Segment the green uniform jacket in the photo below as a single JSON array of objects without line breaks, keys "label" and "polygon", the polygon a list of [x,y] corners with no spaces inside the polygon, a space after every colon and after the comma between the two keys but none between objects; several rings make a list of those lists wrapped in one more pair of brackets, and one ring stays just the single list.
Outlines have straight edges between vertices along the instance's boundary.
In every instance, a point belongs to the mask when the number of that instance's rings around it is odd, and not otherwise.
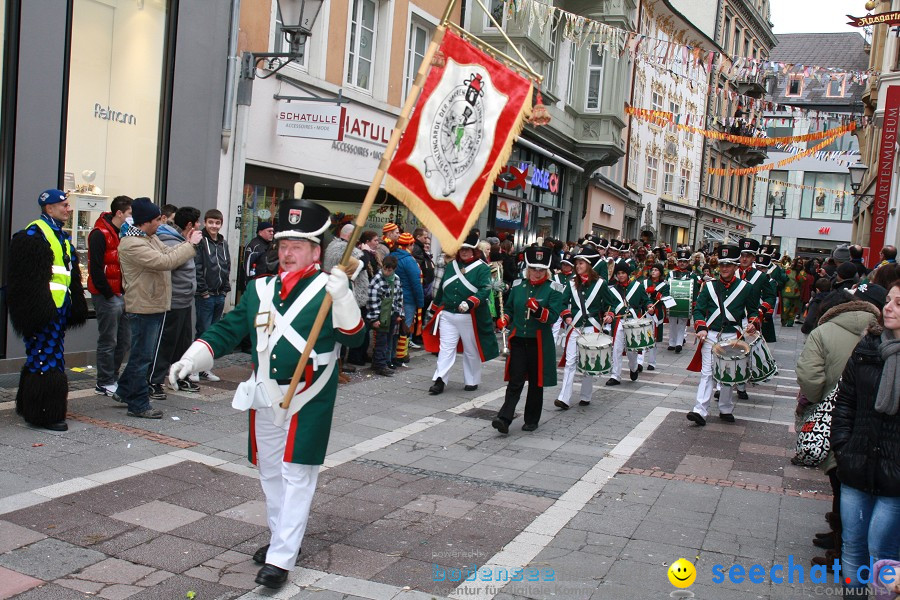
[{"label": "green uniform jacket", "polygon": [[778,263],[772,263],[766,271],[767,274],[775,287],[776,296],[782,292],[787,281],[787,276],[783,268]]},{"label": "green uniform jacket", "polygon": [[609,280],[609,264],[606,256],[603,256],[594,263],[593,268],[595,272],[597,272],[601,279],[608,282]]},{"label": "green uniform jacket", "polygon": [[[582,311],[581,301],[575,284],[572,279],[566,284],[563,293],[563,309],[559,317],[564,318],[573,317],[572,327],[579,329],[583,327],[594,327],[602,331],[602,320],[609,309],[610,301],[609,287],[604,280],[598,279],[587,287],[582,294],[587,305],[587,312]],[[580,314],[579,319],[575,319]]]},{"label": "green uniform jacket", "polygon": [[743,272],[739,272],[739,276],[753,285],[753,290],[756,304],[751,303],[748,308],[748,312],[753,310],[757,307],[763,310],[766,315],[766,319],[762,323],[762,330],[763,336],[766,341],[771,343],[777,341],[775,331],[773,319],[773,313],[776,301],[776,297],[775,290],[768,275],[764,272],[752,267]]},{"label": "green uniform jacket", "polygon": [[[518,336],[524,338],[536,338],[539,346],[539,366],[538,381],[540,387],[555,386],[557,382],[556,361],[556,348],[552,332],[553,325],[563,310],[563,286],[548,279],[535,286],[526,279],[521,279],[514,282],[504,309],[511,328],[509,339]],[[526,301],[533,296],[538,302],[542,309],[527,316]],[[507,358],[505,374],[505,380],[509,381],[509,358]]]},{"label": "green uniform jacket", "polygon": [[643,285],[640,281],[631,279],[624,287],[617,283],[610,286],[610,310],[616,316],[622,316],[631,315],[632,310],[638,317],[647,310],[652,303]]},{"label": "green uniform jacket", "polygon": [[[284,457],[285,462],[313,465],[323,465],[330,433],[332,416],[337,389],[338,369],[334,368],[330,379],[321,392],[292,417]],[[215,357],[230,353],[248,334],[252,343],[252,358],[255,369],[259,363],[256,347],[257,335],[255,324],[260,305],[257,287],[271,280],[271,276],[254,280],[256,284],[248,286],[238,305],[204,333],[201,339],[209,345]],[[296,348],[283,336],[271,350],[269,377],[284,385],[291,379],[303,349]],[[319,354],[335,351],[337,342],[354,348],[363,340],[363,320],[352,332],[334,329],[329,312],[313,349]],[[326,295],[324,287],[308,302],[293,321],[293,329],[304,339],[308,338],[320,306]],[[316,276],[307,277],[297,282],[285,301],[280,299],[281,280],[277,278],[273,300],[273,309],[284,315],[293,303],[316,278],[327,277],[323,272]],[[310,363],[301,381],[298,391],[315,381],[327,368],[321,364],[315,371]],[[254,431],[255,410],[250,410],[249,460],[256,464],[256,447]]]},{"label": "green uniform jacket", "polygon": [[[758,326],[758,313],[756,297],[751,284],[735,276],[730,283],[726,284],[720,278],[702,284],[693,313],[695,331],[701,331],[708,330],[725,333],[734,333],[741,324],[746,316],[753,324]],[[724,312],[729,312],[733,319],[728,318]],[[714,300],[712,291],[718,300]]]},{"label": "green uniform jacket", "polygon": [[[499,348],[494,329],[494,325],[488,301],[492,288],[490,267],[480,259],[468,264],[455,260],[446,266],[441,282],[434,294],[433,303],[437,306],[444,306],[443,310],[452,313],[458,313],[458,308],[461,302],[465,301],[475,309],[468,311],[473,317],[479,351],[482,362],[490,360],[499,356]],[[456,269],[476,290],[475,294],[458,279]]]},{"label": "green uniform jacket", "polygon": [[[670,295],[669,283],[665,276],[660,282],[653,282],[648,275],[640,280],[647,293],[649,299],[651,303],[655,303],[655,311],[658,323],[655,327],[655,340],[659,342],[663,340],[664,328],[664,323],[667,316],[667,311],[664,303],[659,301],[662,297]],[[653,293],[649,293],[652,287]]]}]

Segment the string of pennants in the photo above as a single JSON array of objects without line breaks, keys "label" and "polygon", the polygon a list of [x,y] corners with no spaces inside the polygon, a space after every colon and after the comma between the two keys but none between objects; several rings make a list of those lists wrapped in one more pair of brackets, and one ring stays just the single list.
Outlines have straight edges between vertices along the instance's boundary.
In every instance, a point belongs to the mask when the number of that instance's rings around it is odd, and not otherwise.
[{"label": "string of pennants", "polygon": [[786,158],[773,163],[764,164],[753,167],[735,169],[727,168],[707,168],[707,173],[715,175],[721,175],[728,176],[735,175],[740,176],[753,174],[782,167],[794,162],[800,159],[818,152],[835,141],[839,136],[834,136],[823,141],[813,147]]},{"label": "string of pennants", "polygon": [[757,176],[755,181],[767,184],[773,183],[788,188],[807,190],[812,190],[818,192],[822,192],[840,197],[846,196],[852,193],[845,190],[824,188],[822,187],[798,184]]},{"label": "string of pennants", "polygon": [[547,27],[562,27],[561,35],[578,46],[598,44],[621,57],[626,50],[634,57],[651,46],[653,55],[667,62],[677,59],[695,67],[703,67],[708,73],[714,70],[729,76],[743,78],[763,77],[768,74],[774,75],[799,74],[806,78],[813,78],[823,83],[828,79],[846,78],[849,82],[863,84],[879,73],[869,70],[861,71],[821,66],[779,62],[741,56],[730,57],[716,51],[709,51],[668,40],[664,40],[610,26],[604,23],[566,11],[540,0],[502,0],[506,5],[507,14],[522,22],[527,20],[527,31],[530,35],[536,26],[542,35]]},{"label": "string of pennants", "polygon": [[856,127],[855,121],[823,131],[793,136],[769,138],[739,135],[700,128],[684,123],[680,123],[681,116],[667,111],[649,110],[625,105],[625,114],[646,121],[662,126],[675,125],[678,130],[686,131],[700,135],[709,139],[722,140],[744,145],[757,147],[783,145],[799,142],[805,142],[837,137],[853,131]]}]

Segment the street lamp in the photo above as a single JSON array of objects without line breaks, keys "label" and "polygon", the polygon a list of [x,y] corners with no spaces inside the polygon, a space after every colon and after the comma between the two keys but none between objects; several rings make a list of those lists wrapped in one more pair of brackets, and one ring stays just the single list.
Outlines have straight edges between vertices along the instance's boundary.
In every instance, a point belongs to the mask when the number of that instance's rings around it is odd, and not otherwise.
[{"label": "street lamp", "polygon": [[282,24],[281,28],[290,48],[290,52],[244,52],[242,56],[241,79],[239,89],[239,104],[243,99],[249,106],[250,100],[251,86],[244,83],[255,79],[257,66],[264,61],[268,61],[270,69],[276,62],[280,64],[269,73],[259,78],[264,79],[270,77],[292,62],[298,61],[303,58],[305,50],[304,42],[311,34],[311,30],[325,0],[277,0],[277,8]]},{"label": "street lamp", "polygon": [[859,162],[849,167],[849,170],[851,182],[851,188],[855,196],[857,194],[861,185],[866,172],[867,172],[868,168],[865,164]]}]

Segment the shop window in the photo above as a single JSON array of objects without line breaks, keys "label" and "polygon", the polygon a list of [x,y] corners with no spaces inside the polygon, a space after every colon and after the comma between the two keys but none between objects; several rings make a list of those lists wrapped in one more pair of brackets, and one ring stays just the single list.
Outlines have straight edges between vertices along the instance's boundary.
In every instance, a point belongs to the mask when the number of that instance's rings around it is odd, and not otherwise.
[{"label": "shop window", "polygon": [[672,198],[675,186],[675,164],[666,160],[664,163],[664,174],[663,191],[662,195]]},{"label": "shop window", "polygon": [[658,187],[658,168],[659,158],[647,155],[646,164],[645,190],[656,194]]},{"label": "shop window", "polygon": [[377,3],[373,0],[353,0],[352,10],[350,14],[350,34],[347,75],[347,83],[363,90],[371,92],[373,83],[377,17]]},{"label": "shop window", "polygon": [[[801,218],[811,219],[852,221],[852,199],[849,186],[849,175],[845,173],[827,173],[805,172],[803,183],[807,188],[802,189],[801,208]],[[843,196],[835,191],[844,191]]]},{"label": "shop window", "polygon": [[600,54],[600,44],[591,44],[590,49],[588,69],[587,88],[586,109],[594,111],[599,110],[603,90],[604,60],[604,55]]},{"label": "shop window", "polygon": [[431,28],[416,17],[413,17],[410,24],[408,48],[407,49],[407,63],[404,86],[404,93],[408,94],[424,57],[432,36]]},{"label": "shop window", "polygon": [[[110,200],[120,195],[156,197],[157,153],[159,140],[164,51],[168,10],[166,2],[136,2],[132,0],[73,0],[71,7],[71,50],[69,59],[67,121],[64,170],[64,188],[72,193],[74,212],[69,230],[83,266],[87,264],[87,236],[102,212],[109,210]],[[88,269],[82,268],[82,278],[86,284]]]}]

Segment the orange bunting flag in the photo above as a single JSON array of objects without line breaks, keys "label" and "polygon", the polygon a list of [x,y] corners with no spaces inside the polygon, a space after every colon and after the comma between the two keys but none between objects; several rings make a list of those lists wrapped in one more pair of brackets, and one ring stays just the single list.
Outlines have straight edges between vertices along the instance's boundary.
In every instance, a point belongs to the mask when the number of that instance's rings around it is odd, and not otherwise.
[{"label": "orange bunting flag", "polygon": [[385,188],[402,202],[439,239],[443,252],[454,254],[474,224],[488,200],[497,175],[506,164],[514,141],[523,128],[532,106],[532,81],[477,48],[453,32],[448,31],[441,42],[440,51],[446,59],[443,66],[432,65],[396,153],[387,170]]}]

